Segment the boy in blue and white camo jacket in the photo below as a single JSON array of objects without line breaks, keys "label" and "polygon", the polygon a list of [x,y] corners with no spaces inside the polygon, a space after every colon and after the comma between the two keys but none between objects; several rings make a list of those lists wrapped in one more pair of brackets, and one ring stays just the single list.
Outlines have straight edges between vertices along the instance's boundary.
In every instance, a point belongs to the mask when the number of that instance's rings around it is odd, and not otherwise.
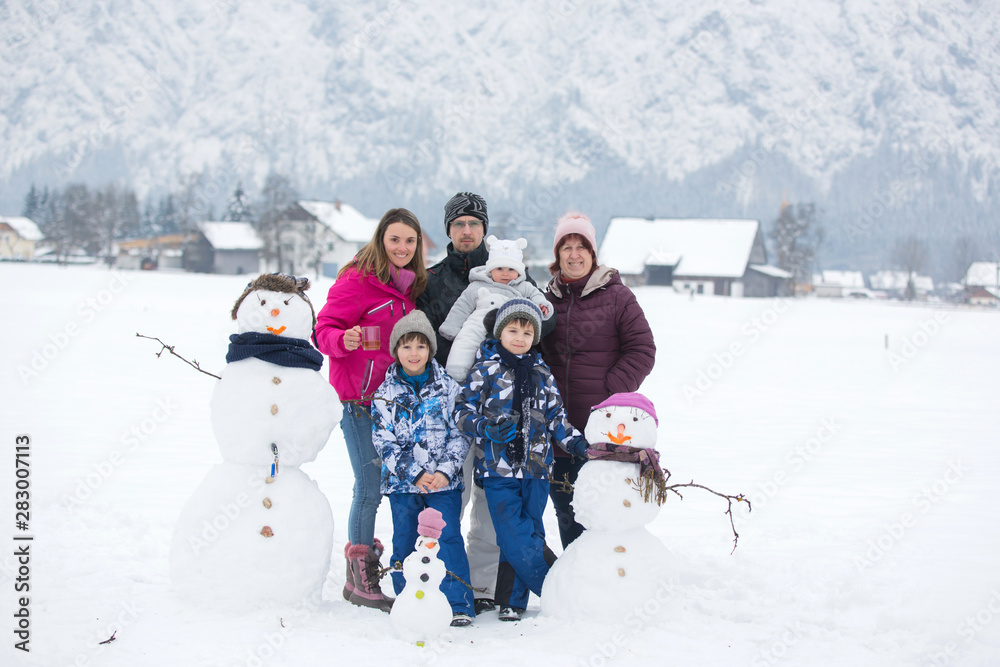
[{"label": "boy in blue and white camo jacket", "polygon": [[[418,514],[429,506],[441,512],[445,526],[440,538],[440,557],[451,574],[442,582],[441,589],[452,606],[454,626],[468,625],[475,614],[472,591],[465,583],[469,578],[469,566],[460,527],[463,482],[462,469],[470,444],[454,422],[454,406],[460,387],[433,358],[436,351],[436,336],[423,311],[414,311],[398,321],[393,328],[389,342],[395,360],[372,400],[373,444],[382,461],[381,492],[389,497],[393,526],[391,565],[400,564],[414,550],[417,537]],[[392,572],[394,590],[398,595],[406,584],[403,573]]]},{"label": "boy in blue and white camo jacket", "polygon": [[529,589],[540,596],[542,583],[555,557],[545,544],[542,516],[547,501],[554,443],[579,458],[586,458],[587,441],[569,422],[550,370],[538,353],[530,350],[539,340],[542,316],[539,307],[527,299],[514,298],[506,302],[496,311],[495,322],[490,323],[492,312],[484,318],[493,336],[482,344],[483,359],[474,366],[457,399],[457,424],[468,436],[476,438],[475,481],[483,488],[501,552],[495,594],[501,621],[519,620],[527,602]]}]

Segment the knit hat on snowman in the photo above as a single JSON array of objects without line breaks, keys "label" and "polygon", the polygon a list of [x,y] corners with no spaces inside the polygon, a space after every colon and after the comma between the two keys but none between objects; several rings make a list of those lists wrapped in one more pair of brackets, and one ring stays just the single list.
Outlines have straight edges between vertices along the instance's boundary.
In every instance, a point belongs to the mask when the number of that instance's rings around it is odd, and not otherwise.
[{"label": "knit hat on snowman", "polygon": [[417,531],[419,535],[434,539],[440,539],[441,535],[446,524],[440,511],[436,509],[428,507],[421,511],[418,515],[418,522]]},{"label": "knit hat on snowman", "polygon": [[523,261],[523,250],[527,245],[526,239],[520,238],[513,240],[502,240],[492,235],[485,240],[489,255],[485,265],[486,271],[489,272],[496,268],[511,268],[521,276],[525,276],[525,267]]},{"label": "knit hat on snowman", "polygon": [[[638,447],[625,444],[631,438],[623,433],[628,429],[620,426],[618,434],[606,433],[609,442],[602,442],[591,439],[587,452],[588,460],[625,462],[638,464],[640,473],[638,479],[633,480],[645,502],[655,501],[660,506],[666,499],[666,478],[659,464],[659,453],[652,447]],[[632,392],[614,394],[590,410],[592,414],[604,410],[624,408],[649,415],[658,426],[658,421],[653,404],[648,398],[641,394]]]}]

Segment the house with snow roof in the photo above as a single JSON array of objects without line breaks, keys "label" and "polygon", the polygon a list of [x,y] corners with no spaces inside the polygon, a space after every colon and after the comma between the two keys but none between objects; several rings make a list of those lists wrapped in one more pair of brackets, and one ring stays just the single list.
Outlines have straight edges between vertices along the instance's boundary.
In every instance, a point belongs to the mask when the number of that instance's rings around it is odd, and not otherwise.
[{"label": "house with snow roof", "polygon": [[870,296],[870,292],[866,286],[863,273],[859,271],[833,270],[823,270],[813,276],[812,294],[819,297],[844,297],[854,295],[861,295]]},{"label": "house with snow roof", "polygon": [[281,222],[281,266],[276,269],[293,275],[314,272],[317,277],[321,275],[335,277],[340,268],[352,260],[362,246],[369,242],[379,222],[365,216],[353,207],[338,200],[331,202],[308,200],[300,200],[288,207],[283,214]]},{"label": "house with snow roof", "polygon": [[618,269],[624,281],[634,285],[670,285],[679,291],[702,294],[741,297],[770,297],[790,294],[791,273],[768,265],[760,223],[756,220],[736,219],[659,219],[616,217],[611,219],[598,251],[599,263]]},{"label": "house with snow roof", "polygon": [[[902,299],[907,298],[907,289],[910,279],[910,275],[907,271],[889,270],[881,270],[869,276],[869,282],[872,289],[884,291],[889,297]],[[932,277],[914,274],[913,279],[913,285],[914,289],[913,298],[921,300],[925,300],[935,289]]]},{"label": "house with snow roof", "polygon": [[184,262],[186,270],[199,272],[235,275],[260,273],[261,267],[261,257],[264,244],[257,232],[249,222],[218,221],[205,221],[197,223],[198,233],[193,241],[186,245]]},{"label": "house with snow roof", "polygon": [[977,261],[971,264],[963,278],[962,283],[967,286],[980,286],[985,287],[1000,288],[1000,263],[996,262]]},{"label": "house with snow roof", "polygon": [[27,217],[12,217],[0,216],[0,260],[15,260],[24,261],[31,260],[35,254],[35,244],[45,238],[36,223]]}]

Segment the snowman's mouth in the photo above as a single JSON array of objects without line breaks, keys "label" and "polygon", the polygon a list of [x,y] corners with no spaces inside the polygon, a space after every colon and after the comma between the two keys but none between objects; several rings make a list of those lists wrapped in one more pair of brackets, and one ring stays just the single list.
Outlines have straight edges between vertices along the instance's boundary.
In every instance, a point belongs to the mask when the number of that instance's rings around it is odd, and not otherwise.
[{"label": "snowman's mouth", "polygon": [[632,439],[632,437],[624,434],[616,436],[611,433],[609,431],[606,435],[611,443],[620,445]]},{"label": "snowman's mouth", "polygon": [[272,327],[267,327],[267,330],[271,333],[275,335],[279,335],[285,331],[287,327],[283,325],[279,328],[276,329]]}]

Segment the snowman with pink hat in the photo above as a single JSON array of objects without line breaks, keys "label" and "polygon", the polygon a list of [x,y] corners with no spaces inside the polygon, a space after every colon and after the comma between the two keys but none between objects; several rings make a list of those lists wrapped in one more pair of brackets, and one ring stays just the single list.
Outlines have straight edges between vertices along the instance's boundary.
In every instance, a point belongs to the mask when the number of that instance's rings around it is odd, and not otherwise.
[{"label": "snowman with pink hat", "polygon": [[588,443],[588,461],[582,468],[574,485],[573,506],[576,518],[586,529],[555,562],[545,579],[541,594],[542,614],[570,620],[593,620],[595,613],[609,620],[620,620],[627,613],[643,605],[665,573],[672,553],[645,527],[657,517],[667,491],[656,445],[658,421],[653,403],[641,393],[618,393],[592,408],[585,433]]},{"label": "snowman with pink hat", "polygon": [[450,627],[453,617],[451,605],[441,589],[441,584],[447,574],[445,564],[438,556],[440,548],[439,541],[445,525],[441,512],[429,506],[418,514],[418,537],[415,544],[415,550],[403,560],[402,566],[405,583],[403,590],[397,596],[390,612],[390,620],[397,633],[406,640],[416,642],[418,646],[423,646],[425,641],[442,633]]}]

